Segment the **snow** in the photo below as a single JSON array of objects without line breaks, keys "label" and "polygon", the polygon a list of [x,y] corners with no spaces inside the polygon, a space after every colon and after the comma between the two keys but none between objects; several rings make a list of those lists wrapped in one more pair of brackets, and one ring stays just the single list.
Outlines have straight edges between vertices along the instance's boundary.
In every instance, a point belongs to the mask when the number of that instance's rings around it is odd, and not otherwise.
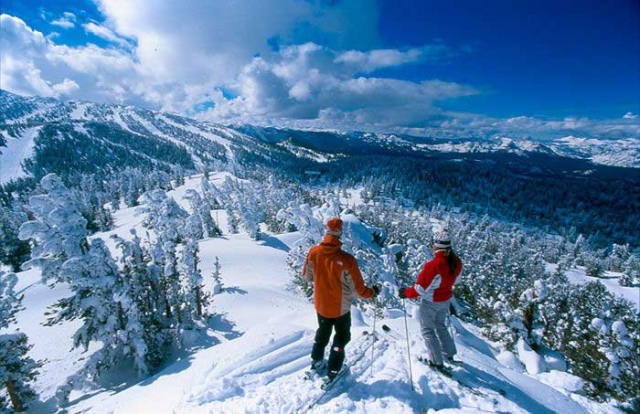
[{"label": "snow", "polygon": [[[122,118],[122,112],[116,111],[115,111],[113,115],[113,121],[118,125],[125,131],[131,131],[130,127],[126,123]],[[130,112],[133,114],[133,111]]]},{"label": "snow", "polygon": [[557,139],[558,142],[566,143],[567,144],[578,147],[586,145],[602,145],[604,141],[597,139],[583,138],[572,136],[568,136],[563,138]]},{"label": "snow", "polygon": [[[267,235],[260,241],[253,240],[246,234],[228,234],[225,227],[226,214],[221,210],[219,221],[225,234],[221,237],[204,239],[200,243],[200,265],[207,289],[214,291],[212,274],[216,256],[220,260],[223,291],[213,296],[211,329],[207,331],[208,342],[189,355],[169,363],[158,373],[137,383],[123,373],[117,386],[76,391],[71,396],[69,405],[59,410],[54,403],[55,390],[80,367],[92,351],[71,350],[71,336],[77,327],[73,322],[50,328],[42,326],[47,308],[69,292],[61,284],[52,289],[40,284],[38,271],[19,272],[16,290],[24,294],[24,310],[18,313],[18,325],[34,346],[29,356],[46,361],[34,386],[42,402],[35,404],[29,413],[237,413],[352,412],[356,413],[477,412],[543,413],[548,412],[619,412],[611,404],[594,402],[581,395],[582,381],[567,373],[554,370],[546,372],[542,361],[536,374],[526,374],[523,367],[533,358],[523,345],[520,360],[480,336],[473,326],[451,318],[454,337],[463,365],[454,371],[453,379],[442,376],[416,359],[427,352],[420,334],[415,302],[407,301],[407,318],[400,309],[386,309],[381,318],[352,306],[352,339],[346,348],[346,363],[351,371],[323,397],[318,381],[302,380],[303,374],[310,364],[310,353],[317,323],[313,304],[298,292],[289,289],[290,277],[286,268],[287,251],[299,234]],[[115,233],[128,240],[130,227],[135,227],[140,235],[146,234],[140,225],[142,219],[133,208],[117,211]],[[201,175],[187,180],[185,186],[168,194],[188,209],[182,197],[188,188],[197,189]],[[361,235],[357,220],[350,218],[348,223]],[[225,179],[223,175],[212,175],[211,180],[216,183]],[[111,239],[105,234],[99,234],[109,246]],[[371,333],[375,328],[378,340],[373,343]],[[381,330],[383,323],[391,328],[388,333]]]},{"label": "snow", "polygon": [[229,155],[232,154],[229,148],[230,146],[230,141],[226,139],[219,135],[217,135],[203,129],[197,128],[191,125],[180,124],[165,116],[163,114],[157,118],[170,125],[179,129],[183,129],[196,135],[200,135],[212,141],[222,145],[227,149]]},{"label": "snow", "polygon": [[567,276],[570,282],[577,284],[582,284],[597,281],[603,284],[609,291],[622,298],[627,300],[633,304],[636,309],[640,311],[640,288],[636,287],[628,287],[622,286],[617,282],[620,275],[613,272],[605,272],[605,276],[601,278],[591,277],[586,275],[584,267],[578,266],[580,267],[569,269],[567,272]]},{"label": "snow", "polygon": [[552,371],[539,374],[538,377],[541,381],[559,390],[564,390],[570,393],[580,392],[583,388],[585,384],[584,380],[574,375],[565,372],[552,370]]},{"label": "snow", "polygon": [[86,103],[78,102],[79,103],[75,103],[74,108],[70,114],[70,119],[75,120],[82,120],[86,118],[87,111],[86,113],[86,111],[88,106]]},{"label": "snow", "polygon": [[539,374],[545,371],[546,367],[542,356],[532,350],[525,342],[521,337],[517,344],[517,349],[518,355],[520,359],[524,364],[528,373],[532,374]]},{"label": "snow", "polygon": [[128,115],[137,122],[141,125],[148,131],[152,134],[163,138],[181,147],[185,147],[185,144],[171,136],[166,134],[161,131],[154,125],[146,119],[138,115],[136,112],[132,111]]},{"label": "snow", "polygon": [[506,350],[496,356],[496,359],[503,365],[515,371],[520,372],[525,372],[525,367],[524,365],[513,352]]},{"label": "snow", "polygon": [[27,176],[22,168],[21,163],[33,155],[34,140],[42,127],[28,128],[19,139],[7,137],[6,147],[0,147],[0,184],[8,183],[10,180]]}]

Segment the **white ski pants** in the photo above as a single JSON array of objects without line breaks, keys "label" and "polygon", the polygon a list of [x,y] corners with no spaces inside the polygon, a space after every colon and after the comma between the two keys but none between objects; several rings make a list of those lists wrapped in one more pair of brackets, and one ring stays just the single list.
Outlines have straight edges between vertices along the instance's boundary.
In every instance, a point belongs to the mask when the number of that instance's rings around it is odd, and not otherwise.
[{"label": "white ski pants", "polygon": [[421,326],[421,330],[429,355],[429,359],[436,364],[443,364],[443,357],[453,357],[457,351],[454,341],[449,332],[446,325],[446,321],[449,311],[450,301],[440,302],[432,302],[423,299],[421,302],[419,316]]}]

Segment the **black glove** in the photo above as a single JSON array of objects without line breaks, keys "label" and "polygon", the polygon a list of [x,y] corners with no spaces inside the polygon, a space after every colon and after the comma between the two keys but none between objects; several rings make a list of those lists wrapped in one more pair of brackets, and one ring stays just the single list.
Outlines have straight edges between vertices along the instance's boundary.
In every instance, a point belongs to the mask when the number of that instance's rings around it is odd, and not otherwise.
[{"label": "black glove", "polygon": [[375,283],[372,287],[374,293],[373,297],[378,296],[380,292],[382,287],[380,283]]},{"label": "black glove", "polygon": [[406,298],[406,294],[405,292],[406,288],[405,287],[401,287],[399,290],[398,297],[402,299],[404,299]]}]

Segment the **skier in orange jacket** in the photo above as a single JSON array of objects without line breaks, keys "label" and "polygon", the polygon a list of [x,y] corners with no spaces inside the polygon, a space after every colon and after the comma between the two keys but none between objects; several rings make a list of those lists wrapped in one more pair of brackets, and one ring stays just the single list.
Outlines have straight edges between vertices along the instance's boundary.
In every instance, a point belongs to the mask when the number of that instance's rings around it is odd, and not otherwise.
[{"label": "skier in orange jacket", "polygon": [[326,234],[321,243],[310,249],[303,267],[303,276],[314,283],[314,301],[319,326],[316,333],[311,355],[312,361],[312,370],[318,371],[323,367],[324,352],[334,328],[335,331],[327,365],[329,380],[333,380],[340,370],[344,361],[344,348],[350,340],[351,317],[350,308],[354,294],[365,299],[370,299],[376,296],[380,290],[381,285],[377,284],[370,288],[365,285],[356,260],[352,255],[340,249],[342,245],[340,239],[344,222],[340,219],[335,217],[328,220]]}]

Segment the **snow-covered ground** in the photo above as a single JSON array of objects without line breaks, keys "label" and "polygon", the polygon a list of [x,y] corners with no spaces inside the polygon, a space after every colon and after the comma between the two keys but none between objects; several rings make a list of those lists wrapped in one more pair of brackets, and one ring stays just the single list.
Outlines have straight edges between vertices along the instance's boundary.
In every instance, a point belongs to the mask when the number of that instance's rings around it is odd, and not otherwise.
[{"label": "snow-covered ground", "polygon": [[[170,364],[155,375],[138,383],[125,382],[107,389],[92,389],[72,393],[69,406],[57,410],[53,401],[55,389],[82,364],[86,355],[77,350],[71,351],[71,336],[77,326],[72,323],[54,327],[43,327],[45,309],[68,292],[61,286],[51,289],[39,283],[37,271],[21,272],[17,289],[23,293],[25,310],[18,314],[18,325],[34,345],[30,356],[47,360],[35,385],[43,402],[32,406],[31,413],[260,413],[353,412],[357,413],[484,412],[536,413],[569,412],[573,414],[619,412],[611,405],[592,402],[579,393],[581,380],[566,372],[553,370],[536,374],[529,374],[524,367],[530,357],[524,350],[519,359],[481,337],[472,326],[452,318],[454,336],[463,365],[455,370],[453,380],[431,370],[416,359],[427,352],[419,333],[416,304],[407,300],[407,316],[399,309],[387,309],[383,318],[374,320],[373,313],[364,313],[353,307],[352,342],[346,347],[346,363],[351,371],[324,396],[318,380],[304,380],[303,375],[309,364],[316,323],[314,305],[301,295],[288,289],[290,280],[285,263],[288,248],[296,239],[297,234],[271,235],[258,242],[243,234],[231,235],[225,232],[223,237],[203,240],[200,244],[201,271],[210,290],[215,257],[219,258],[224,291],[213,296],[211,329],[208,333],[209,341],[197,351]],[[141,218],[131,209],[117,211],[115,233],[127,238],[129,228],[140,226]],[[185,188],[198,188],[199,178],[194,178],[172,196],[180,203]],[[220,211],[218,219],[224,231],[225,215]],[[387,333],[381,329],[383,324],[391,328]],[[221,180],[222,176],[212,176],[212,180]]]},{"label": "snow-covered ground", "polygon": [[5,136],[7,142],[5,147],[0,147],[0,184],[8,183],[11,180],[26,176],[22,168],[21,163],[32,156],[32,152],[35,138],[42,127],[34,127],[26,130],[19,139]]},{"label": "snow-covered ground", "polygon": [[618,281],[621,275],[618,273],[610,272],[606,272],[603,278],[590,277],[586,275],[585,267],[577,267],[567,271],[567,277],[572,283],[581,284],[598,281],[604,285],[608,290],[632,303],[639,312],[640,310],[640,288],[636,287],[629,287],[621,286]]}]

